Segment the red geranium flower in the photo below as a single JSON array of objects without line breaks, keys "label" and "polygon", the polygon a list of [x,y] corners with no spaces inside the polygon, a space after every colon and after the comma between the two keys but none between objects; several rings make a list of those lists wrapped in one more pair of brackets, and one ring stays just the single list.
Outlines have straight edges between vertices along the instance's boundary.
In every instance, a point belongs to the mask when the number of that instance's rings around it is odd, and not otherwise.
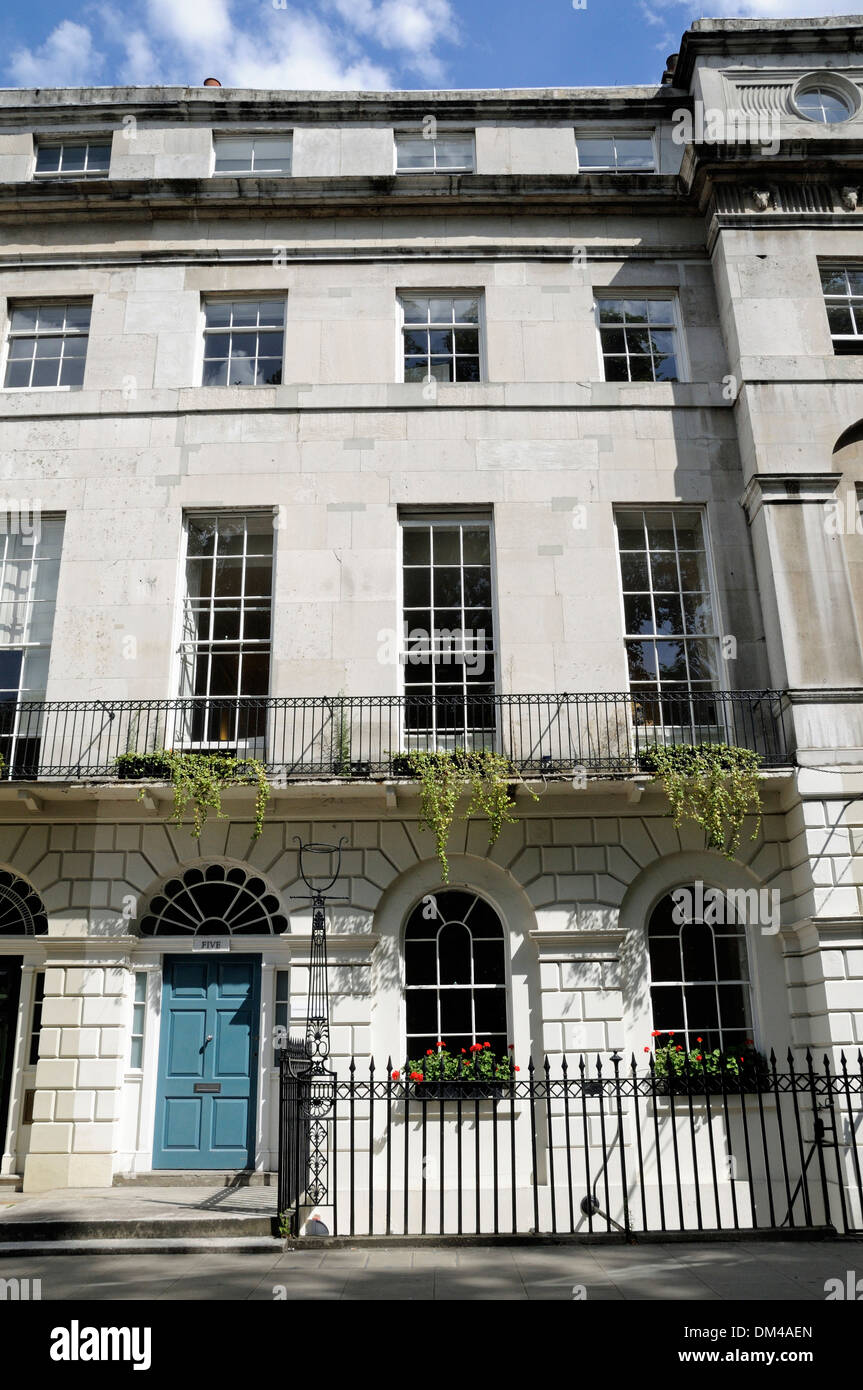
[{"label": "red geranium flower", "polygon": [[650,1052],[650,1048],[645,1046],[643,1050],[645,1053],[649,1053]]},{"label": "red geranium flower", "polygon": [[653,1037],[657,1037],[661,1035],[657,1030],[653,1030],[651,1033],[652,1038]]},{"label": "red geranium flower", "polygon": [[397,1081],[400,1077],[400,1072],[397,1070],[392,1073],[392,1079]]},{"label": "red geranium flower", "polygon": [[445,1046],[444,1042],[442,1040],[438,1040],[437,1044],[435,1045],[439,1048],[441,1048]]},{"label": "red geranium flower", "polygon": [[672,1031],[667,1035],[670,1037],[674,1037],[675,1035],[673,1031]]},{"label": "red geranium flower", "polygon": [[490,1048],[490,1042],[486,1041],[483,1045],[484,1048]]},{"label": "red geranium flower", "polygon": [[432,1056],[433,1054],[431,1049],[427,1049],[426,1054],[428,1056]]},{"label": "red geranium flower", "polygon": [[514,1069],[515,1072],[520,1072],[520,1068],[519,1066],[515,1066]]},{"label": "red geranium flower", "polygon": [[703,1060],[702,1055],[703,1054],[696,1054],[696,1059],[700,1061]]},{"label": "red geranium flower", "polygon": [[700,1043],[703,1041],[702,1037],[698,1036],[696,1040],[699,1044]]},{"label": "red geranium flower", "polygon": [[415,1071],[415,1072],[410,1073],[410,1079],[416,1082],[420,1082],[424,1080],[423,1073]]},{"label": "red geranium flower", "polygon": [[510,1044],[509,1046],[508,1044],[508,1050],[514,1050],[514,1044]]},{"label": "red geranium flower", "polygon": [[460,1052],[464,1055],[466,1052],[466,1051],[463,1047]]},{"label": "red geranium flower", "polygon": [[682,1045],[676,1045],[676,1050],[679,1050],[677,1051],[683,1050],[682,1047]]}]

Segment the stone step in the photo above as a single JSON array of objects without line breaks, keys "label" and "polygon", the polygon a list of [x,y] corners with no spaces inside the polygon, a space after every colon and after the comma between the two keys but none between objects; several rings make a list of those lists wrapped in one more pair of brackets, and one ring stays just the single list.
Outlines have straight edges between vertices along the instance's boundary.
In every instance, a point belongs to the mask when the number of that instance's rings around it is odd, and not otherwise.
[{"label": "stone step", "polygon": [[5,1189],[10,1189],[16,1192],[23,1191],[23,1178],[19,1175],[9,1174],[7,1175],[0,1175],[0,1190]]},{"label": "stone step", "polygon": [[56,1255],[167,1254],[271,1254],[277,1257],[284,1252],[284,1240],[273,1237],[234,1237],[228,1236],[163,1238],[155,1236],[147,1239],[127,1238],[49,1240],[33,1240],[2,1244],[3,1255],[38,1256]]},{"label": "stone step", "polygon": [[168,1170],[164,1169],[141,1173],[115,1174],[112,1183],[113,1187],[188,1187],[207,1188],[230,1187],[276,1187],[279,1176],[274,1172],[246,1170]]},{"label": "stone step", "polygon": [[53,1244],[60,1241],[99,1241],[129,1239],[145,1241],[149,1249],[152,1241],[183,1238],[274,1237],[279,1233],[277,1216],[221,1214],[216,1211],[195,1215],[144,1218],[44,1219],[37,1217],[21,1220],[6,1216],[0,1223],[0,1250],[6,1255],[11,1245],[22,1243]]}]

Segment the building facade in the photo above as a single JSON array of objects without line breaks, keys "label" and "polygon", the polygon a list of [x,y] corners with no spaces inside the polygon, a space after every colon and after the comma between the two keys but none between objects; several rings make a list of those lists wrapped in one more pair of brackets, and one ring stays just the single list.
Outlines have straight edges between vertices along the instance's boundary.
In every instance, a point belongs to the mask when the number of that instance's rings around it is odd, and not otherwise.
[{"label": "building facade", "polygon": [[[400,1066],[445,1039],[455,1052],[488,1042],[519,1060],[642,1055],[658,1031],[723,1048],[855,1056],[863,1040],[863,524],[863,207],[863,30],[855,19],[696,22],[656,87],[486,92],[306,93],[160,88],[0,92],[0,441],[4,498],[0,824],[0,1140],[3,1178],[29,1190],[97,1186],[154,1169],[273,1169],[277,1145],[277,1030],[305,1022],[311,913],[297,843],[343,843],[330,917],[331,1063],[341,1073],[352,1057]],[[762,754],[760,828],[750,819],[734,857],[710,849],[693,821],[675,828],[665,794],[638,755],[647,745],[699,741],[740,744]],[[491,748],[512,762],[516,816],[492,845],[482,816],[454,820],[445,884],[409,753]],[[114,759],[166,749],[260,760],[271,784],[263,827],[256,837],[254,785],[230,788],[197,839],[157,761],[130,768]],[[685,941],[667,896],[682,887],[759,904]]]}]

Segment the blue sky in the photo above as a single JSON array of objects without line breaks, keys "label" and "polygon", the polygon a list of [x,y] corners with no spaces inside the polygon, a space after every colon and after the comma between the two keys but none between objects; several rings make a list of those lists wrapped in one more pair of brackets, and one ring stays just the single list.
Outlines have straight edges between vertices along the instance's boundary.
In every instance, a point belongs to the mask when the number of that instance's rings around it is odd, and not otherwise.
[{"label": "blue sky", "polygon": [[459,0],[122,0],[5,0],[0,26],[0,85],[8,87],[137,84],[199,85],[205,76],[218,76],[225,86],[353,89],[616,85],[659,82],[666,54],[676,49],[683,29],[702,14],[777,17],[845,13],[849,0],[714,0],[705,8],[695,0]]}]

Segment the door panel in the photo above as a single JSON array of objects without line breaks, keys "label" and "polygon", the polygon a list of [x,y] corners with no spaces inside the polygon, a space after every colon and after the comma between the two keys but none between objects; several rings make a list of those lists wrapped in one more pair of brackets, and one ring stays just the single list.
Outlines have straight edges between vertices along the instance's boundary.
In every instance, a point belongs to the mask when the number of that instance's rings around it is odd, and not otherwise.
[{"label": "door panel", "polygon": [[165,958],[162,1019],[153,1168],[242,1168],[254,1166],[255,1112],[260,986],[260,959],[234,955],[230,960]]},{"label": "door panel", "polygon": [[12,1081],[13,1060],[19,1003],[22,959],[18,957],[0,957],[0,1154],[4,1151]]}]

